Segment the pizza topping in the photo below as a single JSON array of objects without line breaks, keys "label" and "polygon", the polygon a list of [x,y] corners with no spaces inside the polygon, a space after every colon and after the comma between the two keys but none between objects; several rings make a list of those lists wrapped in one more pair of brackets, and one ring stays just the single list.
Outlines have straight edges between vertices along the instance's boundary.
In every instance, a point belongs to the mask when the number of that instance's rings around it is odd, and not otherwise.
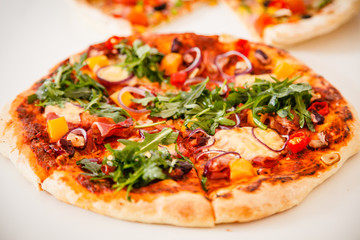
[{"label": "pizza topping", "polygon": [[56,142],[64,136],[69,130],[67,123],[64,117],[60,117],[55,119],[49,120],[47,122],[47,131],[49,135],[51,143],[52,142]]},{"label": "pizza topping", "polygon": [[58,142],[58,144],[61,148],[63,150],[69,155],[69,158],[72,158],[74,156],[75,152],[74,145],[73,147],[72,142],[64,138],[61,138]]},{"label": "pizza topping", "polygon": [[[93,132],[96,136],[97,135],[99,134],[102,138],[106,138],[112,136],[125,137],[129,137],[129,136],[133,129],[133,123],[132,119],[128,118],[127,120],[114,124],[99,122],[94,122],[92,126]],[[102,139],[98,139],[99,144]]]},{"label": "pizza topping", "polygon": [[339,161],[340,161],[340,154],[338,153],[329,153],[331,154],[326,154],[321,157],[321,161],[323,161],[326,165],[330,165],[329,166],[334,164]]},{"label": "pizza topping", "polygon": [[161,70],[164,70],[166,75],[170,75],[178,72],[179,66],[181,65],[182,61],[182,55],[178,53],[170,53],[166,55],[165,55],[161,62],[160,67]]},{"label": "pizza topping", "polygon": [[181,41],[177,38],[174,38],[172,42],[171,48],[171,52],[175,52],[175,53],[179,52],[183,45]]},{"label": "pizza topping", "polygon": [[118,94],[118,101],[120,105],[121,106],[126,110],[133,113],[137,113],[136,114],[149,112],[150,111],[145,108],[141,109],[136,109],[129,107],[130,104],[133,97],[134,96],[126,94],[130,92],[146,97],[148,93],[149,96],[153,96],[149,91],[144,89],[132,87],[123,87]]},{"label": "pizza topping", "polygon": [[329,107],[327,102],[321,101],[317,101],[313,103],[312,103],[308,109],[308,111],[312,112],[311,111],[313,110],[320,114],[320,115],[324,116],[328,114],[329,112]]},{"label": "pizza topping", "polygon": [[[188,166],[182,165],[177,165],[178,161],[185,161],[192,164],[189,160],[182,157],[180,158],[173,158],[166,148],[162,148],[158,149],[159,144],[169,145],[175,142],[178,134],[174,132],[169,128],[165,128],[160,132],[155,134],[151,134],[144,132],[145,138],[142,142],[137,142],[124,139],[118,141],[126,146],[121,150],[112,149],[108,143],[106,146],[107,150],[111,153],[112,159],[106,157],[101,164],[100,164],[89,159],[83,159],[77,162],[77,164],[83,166],[81,167],[89,172],[84,174],[94,177],[91,179],[105,179],[110,178],[113,182],[113,189],[120,190],[126,187],[127,189],[127,196],[130,201],[129,193],[133,188],[137,188],[148,185],[155,180],[159,180],[168,178],[173,170],[178,166],[184,172],[188,171]],[[114,171],[108,171],[107,174],[101,171],[102,165],[106,165],[113,167]]]},{"label": "pizza topping", "polygon": [[[200,65],[202,58],[201,50],[197,47],[192,47],[194,48],[191,48],[185,52],[183,57],[185,62],[190,63],[192,63],[185,69],[180,71],[182,72],[189,73],[194,70],[194,69]],[[194,59],[192,55],[189,54],[193,52],[197,55],[195,57]]]},{"label": "pizza topping", "polygon": [[128,71],[121,67],[117,65],[107,65],[109,66],[102,67],[96,72],[97,78],[99,82],[106,86],[111,86],[123,84],[130,80],[134,77],[134,74],[128,72]]},{"label": "pizza topping", "polygon": [[231,159],[226,155],[234,155],[239,158],[241,157],[239,153],[235,152],[224,152],[219,154],[218,155],[207,160],[205,165],[204,167],[203,176],[204,176],[210,179],[214,179],[227,178],[229,177],[229,163]]},{"label": "pizza topping", "polygon": [[310,110],[311,114],[311,119],[314,124],[318,124],[319,125],[323,124],[325,120],[324,116],[318,113],[318,112],[314,110]]},{"label": "pizza topping", "polygon": [[[221,130],[216,133],[214,137],[216,142],[209,150],[221,150],[240,153],[241,157],[249,161],[250,161],[258,157],[263,157],[267,158],[276,159],[280,156],[280,152],[278,152],[268,149],[281,149],[285,144],[284,138],[279,135],[276,131],[269,129],[265,130],[259,129],[256,130],[256,139],[252,133],[252,127],[243,127],[241,128],[237,128],[230,130]],[[258,140],[260,138],[261,142]]]},{"label": "pizza topping", "polygon": [[309,142],[308,147],[309,149],[313,150],[326,147],[328,146],[328,140],[327,142],[326,137],[324,131],[321,131],[321,132],[317,134],[318,138],[319,139],[314,139]]},{"label": "pizza topping", "polygon": [[281,135],[281,137],[286,138],[286,140],[283,146],[279,149],[274,149],[265,143],[260,139],[256,136],[256,130],[253,126],[252,131],[252,133],[255,139],[257,140],[266,147],[270,150],[274,151],[275,152],[282,152],[285,148],[289,140],[289,136],[287,135]]},{"label": "pizza topping", "polygon": [[296,117],[291,112],[292,108],[299,118],[299,124],[302,129],[306,122],[306,126],[312,131],[315,131],[311,118],[310,113],[306,108],[311,98],[311,86],[307,83],[300,83],[294,84],[294,81],[299,78],[290,79],[286,79],[282,81],[273,78],[274,82],[261,79],[255,79],[255,82],[249,86],[245,86],[245,88],[237,88],[236,91],[231,91],[230,94],[232,93],[244,102],[243,104],[238,106],[234,111],[227,113],[227,116],[231,114],[238,113],[245,109],[251,109],[254,123],[262,129],[267,129],[267,127],[260,119],[260,114],[271,113],[275,113],[282,118],[288,118],[292,120]]},{"label": "pizza topping", "polygon": [[94,72],[95,72],[100,68],[109,65],[109,60],[106,55],[98,55],[96,56],[90,57],[86,59],[86,62],[90,69]]},{"label": "pizza topping", "polygon": [[109,50],[110,50],[114,49],[114,45],[115,46],[121,42],[122,38],[117,36],[113,36],[109,38],[105,43],[105,47]]},{"label": "pizza topping", "polygon": [[163,57],[163,55],[156,48],[152,48],[148,45],[143,43],[140,39],[134,41],[132,46],[122,42],[115,46],[115,48],[119,49],[120,54],[125,54],[126,56],[125,61],[118,66],[126,68],[130,73],[134,73],[137,78],[147,77],[150,81],[155,82],[160,82],[158,83],[164,82],[163,73],[159,71],[159,64]]},{"label": "pizza topping", "polygon": [[[227,109],[231,108],[236,101],[225,101],[222,96],[222,89],[217,87],[217,88],[211,91],[205,88],[209,80],[208,79],[198,85],[192,86],[190,92],[184,92],[182,91],[177,94],[168,94],[168,96],[163,96],[159,95],[155,96],[149,96],[142,99],[134,99],[133,101],[141,104],[144,106],[148,106],[147,109],[151,110],[150,116],[155,117],[178,119],[179,118],[185,119],[185,126],[193,130],[197,128],[201,128],[212,135],[215,133],[215,129],[220,125],[233,126],[237,123],[225,117]],[[152,105],[148,105],[151,101]]]},{"label": "pizza topping", "polygon": [[246,178],[250,178],[256,175],[255,170],[251,163],[250,162],[246,160],[241,158],[237,158],[230,161],[229,167],[230,169],[230,179],[232,180],[236,180]]},{"label": "pizza topping", "polygon": [[65,118],[66,122],[74,124],[79,124],[80,122],[80,115],[83,111],[84,113],[84,108],[83,108],[78,105],[70,103],[65,103],[63,107],[64,108],[61,108],[57,106],[46,106],[45,109],[44,115],[46,115],[48,119],[49,114],[55,114],[56,116],[63,117]]},{"label": "pizza topping", "polygon": [[[224,53],[217,56],[215,60],[215,63],[221,75],[224,79],[231,79],[238,75],[249,73],[252,71],[252,65],[250,61],[246,56],[241,53],[237,51],[231,51]],[[231,76],[224,72],[224,67],[227,67],[228,64],[222,64],[225,60],[228,61],[230,56],[236,56],[238,60],[239,59],[242,59],[245,63],[246,67],[238,68],[238,63],[242,63],[238,61],[237,60],[235,67],[233,71],[233,75],[231,75]]]},{"label": "pizza topping", "polygon": [[291,135],[289,140],[288,142],[288,146],[290,149],[292,153],[297,153],[304,150],[310,141],[310,139],[307,135],[307,134],[302,131],[300,131],[296,133]]},{"label": "pizza topping", "polygon": [[170,84],[174,86],[181,87],[181,86],[185,86],[188,85],[188,83],[185,85],[185,83],[187,80],[187,73],[185,72],[179,71],[181,72],[178,72],[171,74],[170,79]]},{"label": "pizza topping", "polygon": [[70,141],[73,146],[77,148],[84,148],[86,145],[87,139],[87,135],[86,131],[82,128],[75,128],[68,133],[66,137],[66,140]]},{"label": "pizza topping", "polygon": [[[186,141],[187,144],[193,146],[201,146],[194,150],[194,153],[196,153],[200,151],[208,148],[214,145],[215,141],[214,137],[206,133],[203,129],[199,128],[194,130],[187,136]],[[202,134],[199,136],[198,132]]]},{"label": "pizza topping", "polygon": [[271,60],[266,53],[265,53],[260,49],[258,49],[256,50],[254,55],[256,59],[261,63],[259,64],[266,65],[271,63]]},{"label": "pizza topping", "polygon": [[318,3],[316,7],[319,9],[322,9],[323,8],[332,2],[334,1],[332,0],[322,0],[319,2],[318,0]]}]

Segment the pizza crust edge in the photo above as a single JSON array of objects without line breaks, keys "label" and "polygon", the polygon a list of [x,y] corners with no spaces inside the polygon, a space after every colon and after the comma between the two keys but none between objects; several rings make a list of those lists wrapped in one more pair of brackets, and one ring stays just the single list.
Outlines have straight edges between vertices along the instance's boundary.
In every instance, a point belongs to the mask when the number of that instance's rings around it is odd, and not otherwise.
[{"label": "pizza crust edge", "polygon": [[247,222],[266,217],[291,208],[301,202],[312,190],[338,171],[348,159],[360,151],[360,124],[358,116],[354,107],[347,103],[354,117],[351,130],[352,136],[347,145],[334,152],[339,153],[340,157],[340,161],[336,163],[323,172],[318,173],[316,176],[305,176],[297,179],[284,182],[278,181],[275,183],[270,183],[266,181],[262,182],[260,188],[251,193],[247,192],[243,190],[244,186],[233,186],[229,188],[219,190],[211,194],[210,198],[212,201],[216,222],[216,224],[222,223],[239,222]]},{"label": "pizza crust edge", "polygon": [[214,227],[214,219],[212,209],[210,203],[202,193],[194,193],[186,191],[181,191],[169,194],[165,193],[154,194],[154,199],[150,201],[138,200],[140,201],[131,202],[115,193],[113,198],[107,199],[106,195],[92,193],[88,191],[73,179],[65,172],[61,171],[54,171],[42,184],[42,188],[51,194],[56,198],[64,202],[108,216],[124,220],[146,223],[168,224],[180,226],[193,227]]}]

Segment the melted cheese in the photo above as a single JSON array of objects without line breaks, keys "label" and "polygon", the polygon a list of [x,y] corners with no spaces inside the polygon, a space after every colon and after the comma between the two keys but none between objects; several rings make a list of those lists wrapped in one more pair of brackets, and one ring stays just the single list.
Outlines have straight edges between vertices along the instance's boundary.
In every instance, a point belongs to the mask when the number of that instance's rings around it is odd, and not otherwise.
[{"label": "melted cheese", "polygon": [[[241,157],[249,161],[257,157],[262,157],[275,158],[279,157],[280,153],[276,152],[270,150],[261,143],[253,136],[251,127],[245,127],[229,130],[221,130],[215,134],[215,144],[209,149],[214,150],[234,151],[239,153]],[[275,131],[270,129],[264,130],[255,127],[256,136],[265,144],[274,149],[281,149],[284,144],[284,139]]]},{"label": "melted cheese", "polygon": [[44,112],[45,118],[48,113],[52,112],[61,117],[64,117],[68,123],[79,124],[80,124],[80,113],[84,112],[84,109],[71,103],[66,103],[64,106],[64,108],[61,108],[57,106],[47,106],[45,109],[45,114]]}]

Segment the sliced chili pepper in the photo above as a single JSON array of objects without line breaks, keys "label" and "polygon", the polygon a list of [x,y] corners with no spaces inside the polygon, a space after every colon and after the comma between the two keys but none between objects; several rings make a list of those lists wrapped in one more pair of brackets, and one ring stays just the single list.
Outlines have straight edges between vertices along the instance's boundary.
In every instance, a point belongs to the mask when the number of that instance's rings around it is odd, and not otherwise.
[{"label": "sliced chili pepper", "polygon": [[318,113],[324,116],[328,114],[329,112],[329,107],[327,102],[314,102],[308,109],[308,111],[314,110]]},{"label": "sliced chili pepper", "polygon": [[292,153],[297,153],[305,149],[310,141],[310,138],[303,132],[301,131],[291,135],[289,140],[288,142],[288,146],[290,149]]},{"label": "sliced chili pepper", "polygon": [[246,56],[248,56],[250,49],[250,45],[248,41],[243,39],[239,39],[235,44],[235,50],[241,53]]},{"label": "sliced chili pepper", "polygon": [[121,37],[115,36],[113,36],[109,38],[105,43],[105,47],[110,50],[112,50],[116,44],[117,45],[121,40]]},{"label": "sliced chili pepper", "polygon": [[186,80],[187,76],[187,73],[185,72],[176,72],[178,73],[174,73],[170,75],[170,83],[175,86],[178,86],[179,87],[183,85]]}]

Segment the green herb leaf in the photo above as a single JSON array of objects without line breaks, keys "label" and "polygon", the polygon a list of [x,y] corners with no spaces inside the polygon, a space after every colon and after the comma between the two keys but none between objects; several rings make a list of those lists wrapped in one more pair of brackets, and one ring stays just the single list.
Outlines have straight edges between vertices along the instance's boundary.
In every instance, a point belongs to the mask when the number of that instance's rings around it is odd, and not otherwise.
[{"label": "green herb leaf", "polygon": [[[88,159],[84,159],[76,162],[91,173],[83,173],[88,175],[93,176],[92,180],[107,178],[110,178],[114,182],[113,187],[118,190],[120,190],[127,186],[127,197],[130,201],[129,193],[133,188],[137,188],[148,185],[155,180],[160,180],[168,178],[166,171],[170,172],[172,168],[176,166],[177,161],[184,161],[181,159],[173,158],[166,148],[158,148],[159,144],[170,144],[176,142],[177,136],[171,129],[167,128],[156,134],[149,134],[145,133],[145,139],[141,142],[136,142],[128,140],[118,140],[125,145],[125,148],[121,150],[113,149],[109,144],[105,145],[108,151],[112,154],[113,158],[111,160],[107,158],[103,159],[103,164],[97,164]],[[115,167],[117,169],[107,175],[101,172],[101,165],[105,164]]]},{"label": "green herb leaf", "polygon": [[148,45],[144,44],[141,40],[135,40],[132,47],[124,42],[122,42],[114,47],[119,49],[121,54],[125,54],[126,56],[125,62],[119,65],[125,68],[130,72],[135,74],[138,78],[147,77],[150,81],[154,82],[158,82],[160,83],[164,81],[164,76],[163,72],[159,71],[158,64],[163,59],[163,54],[159,53],[156,48],[152,48]]},{"label": "green herb leaf", "polygon": [[75,163],[78,165],[82,165],[82,168],[87,170],[91,173],[85,173],[85,175],[94,176],[98,176],[102,174],[100,170],[102,165],[97,163],[94,159],[85,159],[87,158],[80,160]]},{"label": "green herb leaf", "polygon": [[38,106],[56,105],[63,107],[66,102],[78,102],[85,110],[89,110],[91,114],[94,114],[101,117],[110,117],[116,122],[124,121],[128,117],[130,116],[126,111],[121,108],[107,104],[107,93],[105,87],[98,83],[87,74],[85,74],[80,70],[85,64],[86,54],[83,54],[80,59],[80,62],[71,65],[67,63],[59,67],[55,75],[45,80],[41,86],[40,86],[35,95],[30,95],[27,102],[32,103],[39,99]]}]

